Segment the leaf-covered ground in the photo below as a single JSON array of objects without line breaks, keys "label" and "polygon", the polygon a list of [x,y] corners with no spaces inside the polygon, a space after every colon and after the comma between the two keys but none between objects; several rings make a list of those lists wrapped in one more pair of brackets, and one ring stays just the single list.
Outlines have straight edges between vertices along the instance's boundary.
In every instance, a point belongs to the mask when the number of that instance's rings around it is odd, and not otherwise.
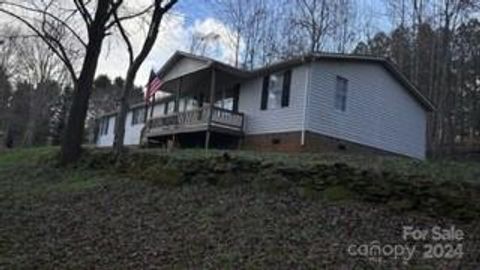
[{"label": "leaf-covered ground", "polygon": [[[254,269],[477,269],[480,265],[480,242],[479,221],[464,223],[460,221],[428,217],[418,214],[399,215],[382,206],[351,201],[334,202],[320,198],[311,199],[300,197],[286,190],[277,192],[260,191],[248,184],[244,184],[222,187],[205,184],[193,184],[174,187],[162,187],[151,182],[128,178],[103,171],[94,171],[83,168],[69,169],[58,169],[42,161],[51,158],[53,149],[37,149],[0,154],[0,269]],[[399,260],[384,259],[383,268],[378,265],[347,254],[348,245],[370,243],[375,240],[381,243],[403,243],[401,232],[404,225],[428,228],[437,225],[445,228],[454,225],[465,232],[466,238],[463,242],[464,257],[460,260],[428,260],[416,258],[406,266]],[[190,158],[188,151],[178,154]]]}]

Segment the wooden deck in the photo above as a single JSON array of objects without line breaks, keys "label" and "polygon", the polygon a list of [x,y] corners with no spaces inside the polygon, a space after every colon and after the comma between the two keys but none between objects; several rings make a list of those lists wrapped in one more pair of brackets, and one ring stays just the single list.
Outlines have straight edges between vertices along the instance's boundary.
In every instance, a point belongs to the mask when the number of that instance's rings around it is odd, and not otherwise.
[{"label": "wooden deck", "polygon": [[208,130],[223,133],[240,136],[243,135],[244,119],[243,113],[239,113],[213,106],[210,106],[188,111],[180,112],[147,120],[144,136],[148,138],[183,133],[199,132]]}]

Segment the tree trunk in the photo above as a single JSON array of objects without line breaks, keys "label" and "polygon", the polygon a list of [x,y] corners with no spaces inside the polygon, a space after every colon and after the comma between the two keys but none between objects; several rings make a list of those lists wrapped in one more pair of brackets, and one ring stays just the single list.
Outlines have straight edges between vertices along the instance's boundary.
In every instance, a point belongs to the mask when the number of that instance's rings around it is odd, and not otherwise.
[{"label": "tree trunk", "polygon": [[84,133],[86,116],[88,108],[88,104],[95,75],[98,63],[98,59],[101,51],[101,47],[104,37],[103,28],[91,37],[84,60],[81,73],[75,84],[72,103],[69,111],[68,120],[61,146],[61,158],[60,163],[63,165],[69,164],[75,162],[79,159],[81,152],[81,145],[83,141],[83,137]]},{"label": "tree trunk", "polygon": [[130,93],[134,86],[134,80],[136,76],[136,73],[131,66],[127,73],[127,77],[124,86],[122,90],[120,102],[120,107],[115,123],[115,133],[113,147],[114,155],[119,158],[124,149],[124,142],[125,132],[126,118],[128,113],[129,107],[129,102],[128,98]]},{"label": "tree trunk", "polygon": [[120,108],[116,120],[115,133],[113,151],[117,159],[119,158],[124,148],[125,122],[129,108],[128,99],[130,93],[134,86],[134,81],[137,73],[143,63],[149,54],[154,45],[158,35],[160,24],[164,14],[170,10],[177,1],[175,0],[170,1],[165,7],[161,8],[161,1],[155,0],[155,9],[151,21],[147,37],[145,40],[140,52],[135,59],[131,48],[131,44],[128,38],[125,34],[120,22],[118,22],[122,35],[129,47],[130,63],[127,74],[124,88],[122,90],[122,95],[120,101]]},{"label": "tree trunk", "polygon": [[31,147],[34,145],[36,134],[37,121],[38,115],[43,108],[38,108],[37,104],[42,102],[37,101],[40,97],[38,92],[43,90],[39,88],[44,86],[40,82],[36,88],[37,89],[33,89],[31,93],[31,97],[29,103],[28,118],[22,144],[25,147]]}]

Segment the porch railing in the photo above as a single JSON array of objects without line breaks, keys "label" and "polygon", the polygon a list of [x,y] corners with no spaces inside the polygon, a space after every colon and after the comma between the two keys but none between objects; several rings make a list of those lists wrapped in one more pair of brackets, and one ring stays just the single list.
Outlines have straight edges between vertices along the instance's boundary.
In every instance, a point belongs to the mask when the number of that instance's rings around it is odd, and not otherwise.
[{"label": "porch railing", "polygon": [[243,113],[234,112],[229,110],[213,106],[208,106],[183,112],[179,112],[164,116],[152,118],[147,121],[147,133],[151,131],[157,131],[178,130],[198,127],[205,126],[205,127],[214,126],[230,129],[237,131],[243,131],[244,119]]}]

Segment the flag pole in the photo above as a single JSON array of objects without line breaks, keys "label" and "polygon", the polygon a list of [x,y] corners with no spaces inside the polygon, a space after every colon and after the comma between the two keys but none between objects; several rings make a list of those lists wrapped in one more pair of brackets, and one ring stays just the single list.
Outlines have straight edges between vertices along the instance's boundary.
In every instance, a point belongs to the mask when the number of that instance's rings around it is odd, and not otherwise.
[{"label": "flag pole", "polygon": [[148,121],[147,122],[148,118],[147,120],[148,115],[148,107],[149,101],[148,103],[148,98],[146,98],[145,101],[144,111],[144,115],[145,125]]},{"label": "flag pole", "polygon": [[145,94],[145,104],[144,113],[145,125],[147,125],[148,121],[148,113],[149,105],[151,97],[150,88],[150,84],[152,80],[153,75],[152,75],[154,72],[152,67],[150,72],[150,76],[146,87],[147,88]]},{"label": "flag pole", "polygon": [[152,103],[151,101],[152,104],[150,112],[150,118],[153,118],[153,114],[155,105],[155,96],[156,96],[154,92],[152,99]]}]

